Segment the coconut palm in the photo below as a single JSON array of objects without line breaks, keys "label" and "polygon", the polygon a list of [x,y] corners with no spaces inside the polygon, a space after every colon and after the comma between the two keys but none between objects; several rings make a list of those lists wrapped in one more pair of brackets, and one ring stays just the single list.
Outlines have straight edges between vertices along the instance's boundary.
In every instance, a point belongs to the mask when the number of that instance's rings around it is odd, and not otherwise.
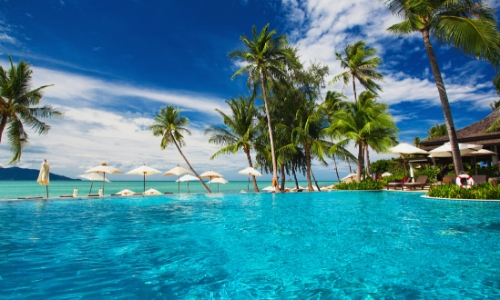
[{"label": "coconut palm", "polygon": [[416,147],[420,148],[420,144],[421,140],[420,137],[414,137],[413,142]]},{"label": "coconut palm", "polygon": [[[236,154],[241,148],[247,157],[249,167],[253,167],[252,159],[250,153],[255,146],[255,141],[259,133],[256,124],[257,109],[254,106],[254,99],[242,98],[240,95],[237,100],[231,97],[231,101],[226,101],[232,111],[232,115],[228,115],[218,109],[215,110],[222,116],[223,120],[224,126],[210,126],[205,130],[205,134],[210,134],[209,143],[221,145],[224,146],[211,157],[211,160],[222,154]],[[252,176],[253,183],[255,192],[259,192],[255,176]]]},{"label": "coconut palm", "polygon": [[249,87],[253,85],[254,96],[259,87],[261,91],[261,96],[264,103],[267,120],[269,139],[271,150],[272,166],[273,176],[277,178],[277,169],[270,111],[269,112],[267,89],[268,83],[285,76],[285,68],[288,66],[297,67],[299,64],[295,57],[295,52],[288,44],[285,36],[277,34],[276,30],[268,31],[269,25],[268,23],[258,35],[255,25],[252,29],[253,41],[245,36],[239,37],[244,43],[246,49],[231,51],[228,56],[232,59],[241,59],[246,65],[234,73],[231,79],[243,74],[248,74],[248,81]]},{"label": "coconut palm", "polygon": [[180,116],[181,110],[168,104],[165,108],[161,108],[159,112],[154,119],[154,124],[149,126],[149,128],[152,132],[154,136],[160,136],[162,137],[160,146],[162,150],[166,149],[168,145],[174,144],[194,175],[199,178],[200,182],[209,194],[211,191],[191,165],[181,150],[181,147],[185,145],[183,133],[190,134],[192,133],[185,127],[189,124],[189,120],[184,116]]},{"label": "coconut palm", "polygon": [[448,131],[446,125],[447,124],[436,124],[436,125],[431,127],[429,131],[427,131],[428,136],[429,135],[426,139],[429,139],[436,138],[448,135]]},{"label": "coconut palm", "polygon": [[40,118],[62,117],[62,113],[58,111],[51,106],[47,105],[40,107],[33,107],[39,104],[43,95],[42,90],[50,85],[41,86],[35,89],[31,89],[30,84],[33,72],[30,68],[30,64],[20,60],[17,65],[14,64],[11,56],[9,56],[10,64],[10,69],[7,71],[0,66],[0,144],[5,128],[7,128],[7,137],[11,146],[10,149],[13,154],[13,157],[10,163],[18,163],[21,158],[22,150],[28,145],[29,137],[25,129],[26,124],[38,134],[44,134],[48,133],[51,127],[47,124],[41,121]]},{"label": "coconut palm", "polygon": [[342,80],[345,88],[350,83],[352,83],[354,95],[354,101],[357,102],[357,97],[356,80],[358,80],[363,87],[375,94],[377,94],[377,90],[382,91],[382,88],[374,81],[382,81],[384,76],[377,71],[378,67],[382,60],[378,57],[376,57],[376,49],[368,47],[364,41],[361,40],[352,45],[347,45],[344,50],[344,53],[336,52],[336,59],[341,61],[341,67],[348,70],[334,77],[331,82],[332,83]]},{"label": "coconut palm", "polygon": [[430,40],[431,35],[441,42],[456,48],[470,56],[490,61],[494,66],[498,66],[500,58],[500,49],[499,45],[500,35],[497,29],[494,10],[481,0],[386,0],[386,4],[390,11],[397,16],[403,18],[402,22],[391,26],[387,30],[399,35],[408,35],[419,32],[422,36],[440,98],[451,145],[456,175],[464,170],[458,146],[458,142],[450,107],[445,87],[434,50]]},{"label": "coconut palm", "polygon": [[[376,95],[368,91],[364,91],[360,95],[357,103],[347,102],[345,108],[336,112],[330,126],[327,131],[333,138],[338,139],[346,138],[354,142],[358,149],[358,161],[357,180],[360,181],[363,168],[365,147],[369,146],[373,139],[377,139],[391,140],[394,134],[393,130],[396,128],[392,117],[388,112],[387,105],[376,102]],[[391,143],[385,142],[386,146]],[[390,128],[389,132],[384,132]]]}]

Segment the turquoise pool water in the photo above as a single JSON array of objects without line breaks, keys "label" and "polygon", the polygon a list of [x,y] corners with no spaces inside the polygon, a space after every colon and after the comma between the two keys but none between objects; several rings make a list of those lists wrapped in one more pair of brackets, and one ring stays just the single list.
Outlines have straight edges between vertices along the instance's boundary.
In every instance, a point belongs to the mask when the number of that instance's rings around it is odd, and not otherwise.
[{"label": "turquoise pool water", "polygon": [[0,201],[0,299],[74,299],[78,298],[147,299],[261,299],[266,298],[327,299],[415,299],[500,298],[500,204],[423,200],[418,193],[372,192],[338,192],[325,193],[269,194],[186,195],[137,198],[111,198],[88,200]]}]

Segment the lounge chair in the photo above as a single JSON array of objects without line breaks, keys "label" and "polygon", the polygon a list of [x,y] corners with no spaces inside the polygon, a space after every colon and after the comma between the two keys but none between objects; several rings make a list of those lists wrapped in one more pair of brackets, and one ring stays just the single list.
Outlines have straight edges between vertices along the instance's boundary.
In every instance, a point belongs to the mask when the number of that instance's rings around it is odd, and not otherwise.
[{"label": "lounge chair", "polygon": [[403,184],[403,188],[416,189],[417,187],[421,187],[422,190],[427,183],[428,177],[427,175],[420,175],[415,182],[411,183],[410,182],[406,183]]},{"label": "lounge chair", "polygon": [[388,191],[391,187],[394,188],[396,190],[399,188],[397,187],[401,187],[401,191],[403,189],[402,187],[404,183],[409,179],[405,177],[400,181],[394,182],[389,182],[386,187]]},{"label": "lounge chair", "polygon": [[23,200],[34,199],[43,199],[43,196],[30,196],[26,197],[20,197],[16,199],[19,199]]},{"label": "lounge chair", "polygon": [[100,197],[100,195],[98,194],[89,194],[86,196],[91,197]]},{"label": "lounge chair", "polygon": [[167,191],[168,192],[164,192],[164,194],[173,194],[173,192]]},{"label": "lounge chair", "polygon": [[472,178],[474,182],[474,184],[483,184],[488,182],[488,180],[487,175],[471,175]]},{"label": "lounge chair", "polygon": [[60,198],[74,198],[74,196],[72,195],[60,195]]},{"label": "lounge chair", "polygon": [[457,175],[445,175],[442,180],[442,183],[445,184],[455,184],[456,176]]}]

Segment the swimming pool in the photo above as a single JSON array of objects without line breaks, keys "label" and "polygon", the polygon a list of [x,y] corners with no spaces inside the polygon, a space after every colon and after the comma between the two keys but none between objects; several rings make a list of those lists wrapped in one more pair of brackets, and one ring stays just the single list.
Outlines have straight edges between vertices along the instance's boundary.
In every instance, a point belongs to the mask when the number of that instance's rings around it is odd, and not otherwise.
[{"label": "swimming pool", "polygon": [[500,204],[423,200],[418,193],[370,192],[337,191],[329,193],[261,194],[192,195],[82,200],[16,201],[0,202],[0,298],[15,299],[37,298],[50,299],[92,298],[141,299],[161,298],[174,299],[209,298],[228,299],[289,298],[305,299],[330,298],[479,298],[500,296]]}]

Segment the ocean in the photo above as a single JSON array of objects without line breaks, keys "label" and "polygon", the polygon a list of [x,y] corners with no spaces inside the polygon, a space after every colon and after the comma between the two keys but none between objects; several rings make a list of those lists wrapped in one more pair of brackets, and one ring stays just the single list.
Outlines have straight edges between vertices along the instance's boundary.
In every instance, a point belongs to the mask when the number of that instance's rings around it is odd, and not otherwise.
[{"label": "ocean", "polygon": [[[0,181],[0,199],[16,199],[21,197],[46,196],[46,186],[41,186],[35,181]],[[51,181],[49,188],[49,198],[58,198],[62,195],[71,195],[76,187],[77,188],[79,197],[85,197],[90,193],[91,181]],[[239,193],[245,191],[253,192],[253,185],[251,181],[248,190],[248,181],[232,181],[225,184],[207,184],[213,193]],[[108,196],[124,189],[128,189],[137,193],[143,192],[143,181],[114,181],[110,183],[106,182],[104,188],[104,194]],[[153,188],[163,193],[168,192],[179,193],[178,184],[174,181],[146,181],[146,190]],[[206,193],[206,191],[200,183],[194,181],[189,183],[189,189],[186,182],[180,182],[180,194],[192,193],[196,194],[201,193]],[[103,187],[102,182],[94,182],[92,189],[92,194],[97,194],[99,188]],[[271,181],[256,181],[260,190],[270,185]],[[318,181],[320,187],[336,183],[336,181]],[[294,188],[296,184],[292,181],[285,184],[286,187]],[[299,181],[300,186],[307,187],[306,181]]]}]

